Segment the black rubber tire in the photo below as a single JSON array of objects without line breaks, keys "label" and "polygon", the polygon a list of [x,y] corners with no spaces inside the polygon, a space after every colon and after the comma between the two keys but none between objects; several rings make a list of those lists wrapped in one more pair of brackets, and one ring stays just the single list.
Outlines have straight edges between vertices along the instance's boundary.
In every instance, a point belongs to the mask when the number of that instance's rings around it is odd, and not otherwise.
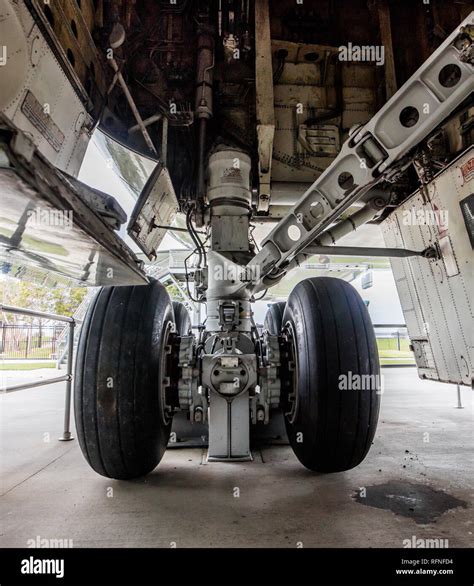
[{"label": "black rubber tire", "polygon": [[177,301],[173,301],[172,304],[174,312],[176,328],[176,333],[180,336],[186,336],[190,335],[191,331],[191,320],[188,312],[185,306],[182,302]]},{"label": "black rubber tire", "polygon": [[155,468],[164,454],[171,430],[171,423],[165,424],[160,410],[159,385],[163,377],[162,364],[165,331],[174,323],[173,309],[168,293],[161,283],[154,281],[148,285],[140,286],[105,287],[100,290],[89,307],[81,330],[75,366],[74,401],[77,435],[82,452],[91,467],[102,476],[118,479],[129,479],[144,475]]},{"label": "black rubber tire", "polygon": [[[376,430],[380,403],[379,377],[380,369],[375,335],[367,309],[357,291],[346,281],[334,278],[321,277],[302,280],[290,294],[283,317],[283,326],[289,325],[293,328],[296,359],[298,406],[292,423],[285,417],[287,432],[293,451],[304,466],[317,472],[337,472],[351,469],[362,462],[369,450]],[[369,390],[345,390],[341,383],[341,374],[353,380],[353,375],[373,375],[377,378],[357,380],[371,382]]]},{"label": "black rubber tire", "polygon": [[286,302],[276,302],[270,305],[265,316],[264,325],[264,329],[271,335],[279,335],[281,331],[282,320],[286,304]]}]

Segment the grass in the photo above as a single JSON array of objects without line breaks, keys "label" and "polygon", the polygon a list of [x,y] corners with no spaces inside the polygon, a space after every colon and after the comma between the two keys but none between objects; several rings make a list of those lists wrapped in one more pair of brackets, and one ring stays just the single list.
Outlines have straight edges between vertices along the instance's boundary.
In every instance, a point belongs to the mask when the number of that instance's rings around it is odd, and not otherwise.
[{"label": "grass", "polygon": [[30,348],[26,356],[25,355],[25,348],[19,348],[9,352],[5,352],[2,358],[6,360],[10,360],[19,359],[23,360],[34,359],[42,359],[46,360],[51,358],[51,348],[44,347],[40,348]]},{"label": "grass", "polygon": [[398,342],[396,338],[377,338],[377,343],[381,365],[388,365],[392,364],[403,365],[409,364],[410,365],[415,364],[414,356],[409,347],[409,340],[404,338],[400,338],[400,350],[398,350]]},{"label": "grass", "polygon": [[[398,343],[396,338],[377,338],[377,343],[379,350],[391,350],[398,351]],[[408,352],[411,354],[409,347],[409,340],[401,337],[400,340],[400,351]]]},{"label": "grass", "polygon": [[12,363],[14,362],[4,363],[0,362],[0,371],[22,371],[40,369],[47,369],[56,368],[56,362],[43,362],[39,363],[31,362],[24,362]]},{"label": "grass", "polygon": [[[401,365],[410,364],[415,364],[413,353],[409,349],[409,340],[400,338],[400,352],[398,349],[397,340],[392,338],[377,338],[377,343],[381,365],[397,364]],[[10,362],[7,364],[2,363],[0,358],[0,370],[28,370],[50,368],[56,368],[56,361],[38,363],[34,362]],[[38,358],[38,351],[45,351],[44,347],[43,349],[35,349],[28,354],[31,359],[35,354]]]},{"label": "grass", "polygon": [[379,348],[379,355],[385,358],[389,358],[393,359],[400,358],[406,358],[413,359],[413,353],[409,351],[387,350],[380,350]]},{"label": "grass", "polygon": [[36,333],[30,343],[28,351],[26,353],[26,347],[27,343],[26,339],[22,339],[15,344],[13,348],[9,347],[0,357],[0,359],[9,360],[20,359],[24,360],[33,359],[43,359],[45,360],[52,359],[52,351],[53,347],[52,338],[45,335],[42,340],[42,346],[38,347],[38,336]]},{"label": "grass", "polygon": [[382,366],[393,365],[405,366],[406,365],[414,365],[416,364],[414,359],[413,358],[399,359],[401,360],[395,359],[385,358],[382,356],[380,356],[380,363]]}]

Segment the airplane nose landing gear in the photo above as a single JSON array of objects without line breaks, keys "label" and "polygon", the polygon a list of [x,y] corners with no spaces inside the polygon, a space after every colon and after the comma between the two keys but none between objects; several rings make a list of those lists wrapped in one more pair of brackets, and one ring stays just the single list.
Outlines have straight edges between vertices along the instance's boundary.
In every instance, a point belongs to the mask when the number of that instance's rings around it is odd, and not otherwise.
[{"label": "airplane nose landing gear", "polygon": [[[203,287],[196,292],[207,305],[207,320],[197,339],[192,332],[186,310],[179,304],[172,305],[164,287],[156,282],[144,287],[103,289],[88,315],[78,352],[76,386],[76,415],[81,446],[92,467],[100,473],[117,478],[128,478],[151,471],[162,457],[169,435],[173,414],[178,410],[189,412],[190,422],[209,423],[209,461],[250,460],[250,423],[268,423],[273,409],[283,409],[288,437],[298,459],[310,470],[329,472],[346,470],[360,463],[368,451],[376,429],[380,398],[379,366],[374,334],[365,305],[353,287],[340,279],[318,278],[304,280],[295,287],[286,304],[276,304],[268,312],[264,333],[259,332],[252,319],[252,282],[245,270],[246,257],[252,252],[243,250],[242,227],[248,228],[250,193],[246,155],[232,149],[226,158],[221,150],[210,171],[225,179],[223,186],[228,198],[221,197],[217,182],[211,177],[210,209],[211,243],[206,266],[200,268]],[[141,409],[131,407],[138,401]]]}]

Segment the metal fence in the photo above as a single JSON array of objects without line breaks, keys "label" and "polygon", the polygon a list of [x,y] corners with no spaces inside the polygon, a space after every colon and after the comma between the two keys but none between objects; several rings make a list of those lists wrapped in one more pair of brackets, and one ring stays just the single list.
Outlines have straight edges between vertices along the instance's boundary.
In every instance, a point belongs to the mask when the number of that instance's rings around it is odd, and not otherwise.
[{"label": "metal fence", "polygon": [[9,360],[56,360],[58,355],[58,340],[62,334],[63,330],[67,330],[67,326],[47,323],[46,325],[40,322],[31,324],[8,324],[0,322],[0,359]]}]

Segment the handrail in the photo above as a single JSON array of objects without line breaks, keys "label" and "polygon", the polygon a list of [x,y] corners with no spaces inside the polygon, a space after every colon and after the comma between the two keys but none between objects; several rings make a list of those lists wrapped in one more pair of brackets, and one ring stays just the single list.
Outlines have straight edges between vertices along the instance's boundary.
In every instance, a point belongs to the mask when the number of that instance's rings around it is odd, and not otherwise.
[{"label": "handrail", "polygon": [[76,320],[72,317],[65,316],[43,312],[22,308],[0,304],[0,311],[4,311],[6,313],[10,313],[15,314],[24,315],[46,319],[71,323],[76,323]]},{"label": "handrail", "polygon": [[43,312],[22,308],[0,304],[0,311],[7,313],[36,317],[69,323],[68,343],[67,375],[34,382],[17,384],[3,389],[4,392],[9,392],[31,388],[65,381],[66,383],[65,403],[64,424],[63,435],[58,439],[61,441],[69,441],[73,439],[70,429],[71,399],[72,389],[72,381],[73,377],[72,373],[74,340],[74,332],[77,320],[71,317]]},{"label": "handrail", "polygon": [[[75,319],[76,323],[82,323],[86,312],[88,308],[92,298],[95,294],[94,288],[89,288],[87,293],[84,297],[79,305],[76,309],[72,317]],[[67,354],[68,350],[68,345],[66,344],[63,350],[59,352],[65,336],[66,336],[65,332],[66,328],[64,328],[60,333],[56,341],[57,347],[58,348],[57,367],[60,368],[62,364],[64,358]],[[76,330],[76,338],[78,333],[79,330]]]}]

